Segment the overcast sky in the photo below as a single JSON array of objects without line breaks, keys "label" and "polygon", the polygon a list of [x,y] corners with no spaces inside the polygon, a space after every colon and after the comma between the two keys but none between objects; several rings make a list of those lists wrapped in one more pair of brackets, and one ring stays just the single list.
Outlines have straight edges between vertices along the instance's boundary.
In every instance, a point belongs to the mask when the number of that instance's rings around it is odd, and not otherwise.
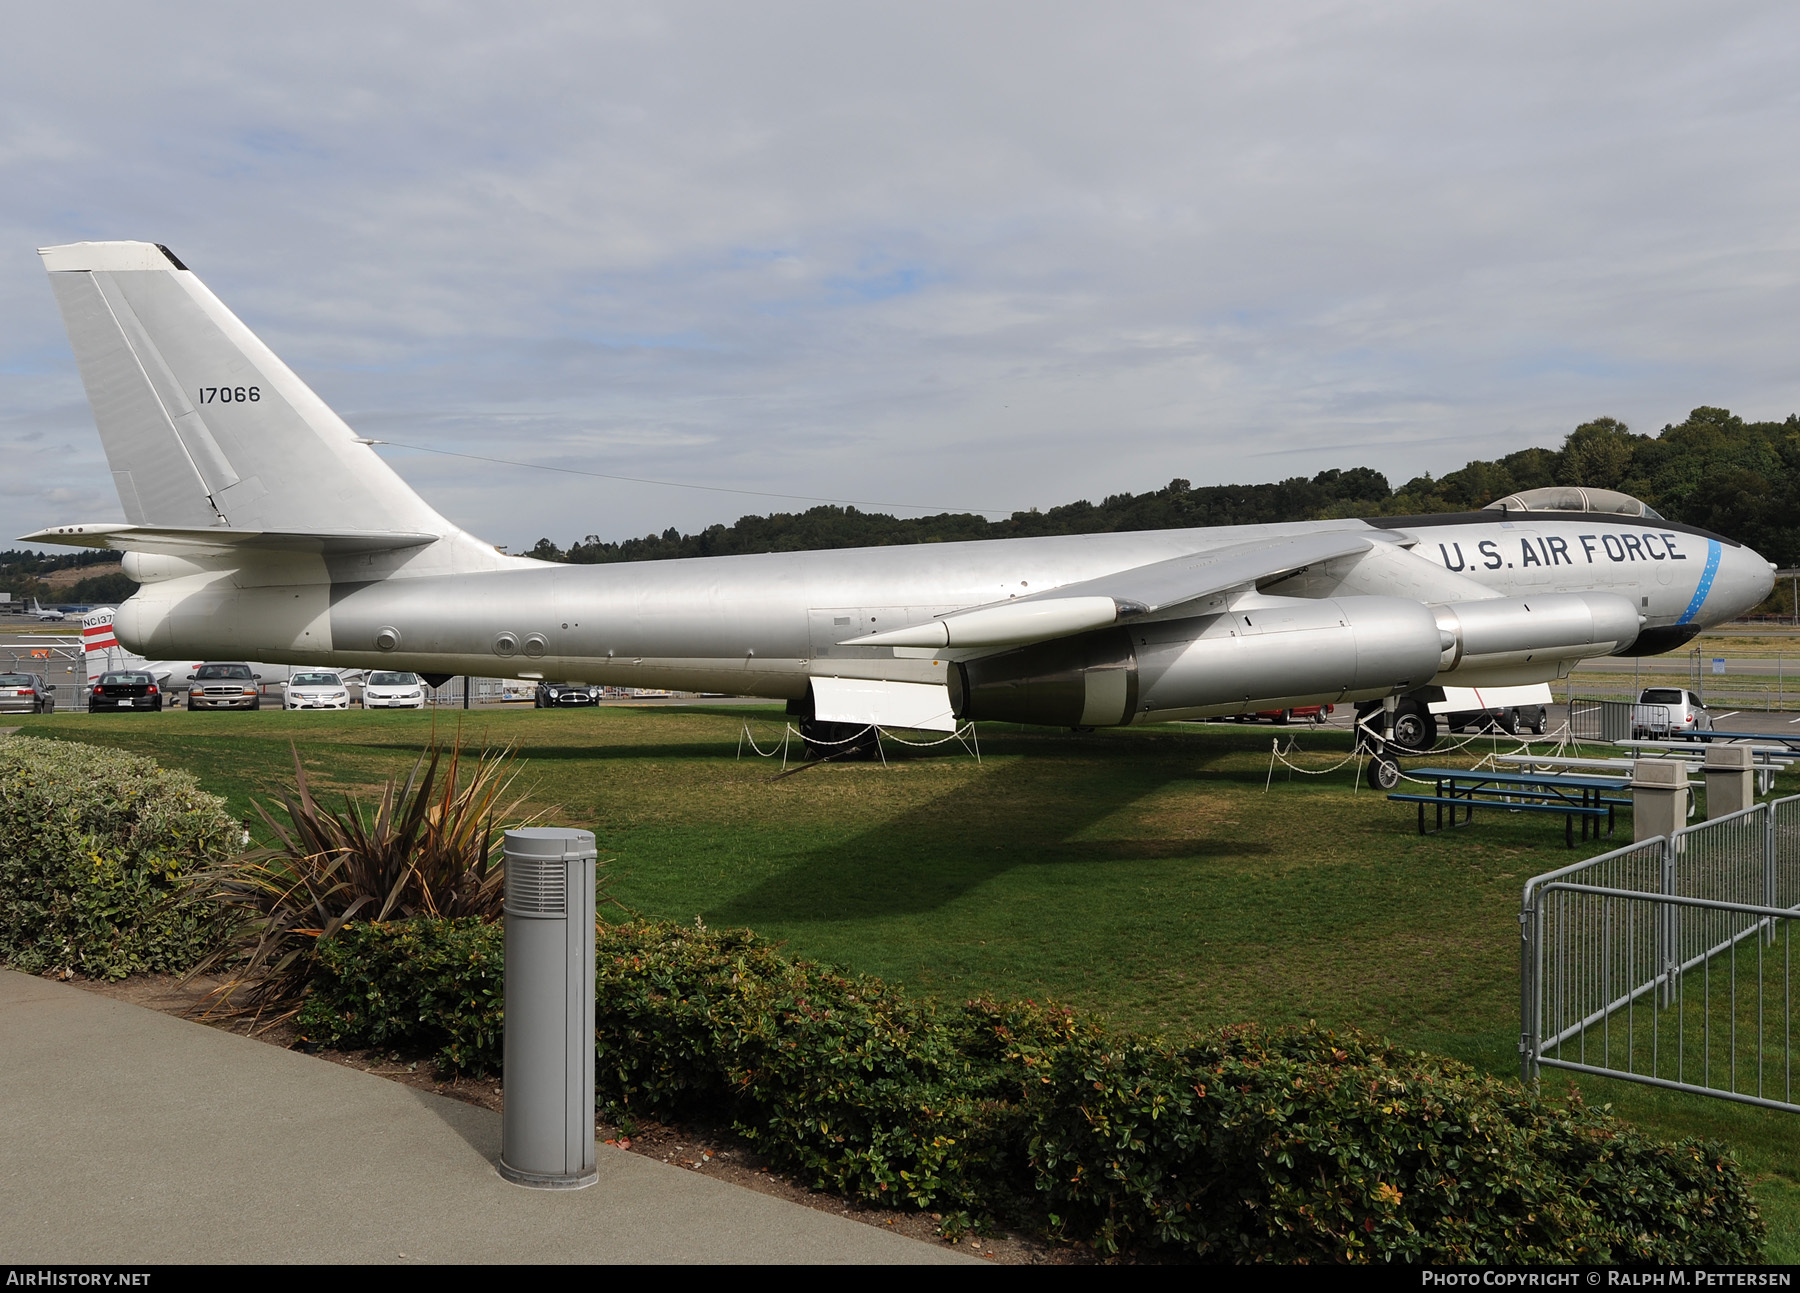
[{"label": "overcast sky", "polygon": [[498,544],[627,536],[808,504],[717,489],[995,513],[1165,485],[1257,481],[1365,464],[1402,480],[1541,443],[1603,413],[1650,432],[1706,403],[1765,419],[1800,410],[1794,324],[1800,248],[1800,13],[1792,4],[923,4],[11,5],[0,52],[0,542],[45,524],[122,516],[35,246],[91,238],[164,242],[363,435],[450,451],[714,488],[671,488],[533,471],[390,447],[380,451],[444,514]]}]

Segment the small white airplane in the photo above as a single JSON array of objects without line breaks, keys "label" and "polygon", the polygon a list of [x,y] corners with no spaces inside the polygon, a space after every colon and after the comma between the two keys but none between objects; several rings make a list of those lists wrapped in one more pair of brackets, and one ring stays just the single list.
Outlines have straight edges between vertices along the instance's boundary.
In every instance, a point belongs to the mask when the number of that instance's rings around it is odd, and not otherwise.
[{"label": "small white airplane", "polygon": [[66,617],[64,612],[56,610],[48,610],[41,607],[37,599],[33,596],[28,613],[40,622],[62,622]]},{"label": "small white airplane", "polygon": [[1384,710],[1397,741],[1428,749],[1446,691],[1545,684],[1585,657],[1664,652],[1762,600],[1772,588],[1772,565],[1731,538],[1665,520],[1637,500],[1602,490],[1536,489],[1471,513],[921,545],[584,566],[505,555],[438,515],[163,246],[101,241],[42,249],[127,521],[75,522],[22,537],[28,542],[123,549],[126,573],[143,586],[116,611],[118,641],[149,657],[245,659],[416,671],[435,683],[460,673],[780,697],[818,739],[871,724],[941,730],[978,718],[1081,728],[1198,718],[1334,703]]}]

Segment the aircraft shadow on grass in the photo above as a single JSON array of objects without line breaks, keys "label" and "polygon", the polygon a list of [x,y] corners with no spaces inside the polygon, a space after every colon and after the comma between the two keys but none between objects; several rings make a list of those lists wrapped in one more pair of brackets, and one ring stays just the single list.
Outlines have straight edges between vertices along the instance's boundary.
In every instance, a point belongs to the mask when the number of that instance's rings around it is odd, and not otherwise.
[{"label": "aircraft shadow on grass", "polygon": [[1091,776],[1090,766],[1068,764],[1063,779],[1047,778],[1042,766],[1023,761],[997,768],[970,785],[917,806],[850,839],[827,844],[795,857],[787,868],[732,899],[710,917],[721,923],[752,926],[785,920],[854,920],[937,911],[997,877],[1018,867],[1159,860],[1172,862],[1237,858],[1271,851],[1265,844],[1218,837],[1138,839],[1085,839],[1080,837],[1106,817],[1176,781],[1192,777],[1189,767],[1124,782]]}]

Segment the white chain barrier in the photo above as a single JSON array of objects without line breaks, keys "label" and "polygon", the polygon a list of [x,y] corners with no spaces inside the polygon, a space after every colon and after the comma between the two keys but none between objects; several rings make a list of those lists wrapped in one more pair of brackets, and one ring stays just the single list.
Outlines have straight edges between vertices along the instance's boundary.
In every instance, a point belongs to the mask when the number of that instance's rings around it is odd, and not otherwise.
[{"label": "white chain barrier", "polygon": [[[1271,789],[1273,771],[1278,763],[1289,771],[1312,776],[1329,775],[1352,763],[1358,763],[1354,793],[1360,790],[1362,776],[1368,761],[1386,756],[1393,742],[1377,729],[1370,727],[1366,719],[1356,721],[1351,730],[1371,737],[1372,750],[1353,749],[1351,753],[1326,767],[1305,767],[1292,761],[1288,756],[1301,754],[1296,736],[1290,735],[1285,751],[1278,735],[1271,741],[1271,757],[1265,781],[1265,794]],[[1476,763],[1475,767],[1498,767],[1498,759],[1502,754],[1531,755],[1533,742],[1503,732],[1495,726],[1486,731],[1473,733],[1447,744],[1436,745],[1429,751],[1406,751],[1410,754],[1453,755],[1484,739],[1491,741],[1490,749]],[[1538,743],[1554,742],[1553,752],[1543,757],[1562,757],[1573,742],[1571,729],[1566,722]],[[1414,777],[1401,770],[1398,761],[1389,757],[1401,779],[1419,784],[1431,784],[1431,779]],[[1502,750],[1499,743],[1504,735],[1509,742],[1516,742],[1516,748]]]},{"label": "white chain barrier", "polygon": [[746,719],[741,726],[737,755],[740,760],[746,743],[758,757],[769,758],[781,753],[783,771],[787,771],[789,746],[792,739],[798,737],[809,747],[842,747],[864,742],[872,732],[875,738],[875,746],[884,766],[888,764],[882,743],[884,739],[909,748],[932,748],[957,740],[980,764],[981,756],[974,722],[968,723],[940,739],[924,741],[906,740],[877,725],[867,725],[848,737],[835,741],[806,736],[791,724],[786,724],[779,744],[766,751],[758,747]]}]

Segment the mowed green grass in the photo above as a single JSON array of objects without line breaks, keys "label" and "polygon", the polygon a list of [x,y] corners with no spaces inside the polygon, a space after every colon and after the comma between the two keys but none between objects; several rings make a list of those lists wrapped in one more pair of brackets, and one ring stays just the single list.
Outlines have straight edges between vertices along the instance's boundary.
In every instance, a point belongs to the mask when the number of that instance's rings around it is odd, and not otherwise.
[{"label": "mowed green grass", "polygon": [[[1174,1033],[1245,1020],[1355,1025],[1507,1075],[1517,1073],[1519,893],[1526,878],[1585,856],[1564,848],[1561,820],[1551,815],[1478,812],[1473,828],[1420,838],[1411,810],[1356,782],[1354,763],[1317,777],[1269,767],[1271,742],[1298,741],[1297,764],[1322,770],[1345,759],[1347,735],[1304,728],[1200,726],[1080,734],[983,726],[979,762],[953,743],[924,754],[890,746],[890,764],[827,764],[779,778],[780,762],[736,753],[745,723],[765,750],[779,741],[785,721],[777,708],[662,706],[553,712],[61,714],[16,720],[25,732],[127,748],[192,771],[260,832],[250,801],[290,782],[293,743],[318,788],[369,797],[385,776],[402,775],[431,733],[515,747],[524,760],[521,782],[547,821],[595,830],[616,900],[644,916],[753,928],[801,955],[835,962],[950,999],[982,993],[1063,1001],[1132,1028]],[[1778,1260],[1800,1259],[1800,1118],[1609,1081],[1584,1082],[1588,1096],[1661,1133],[1725,1138],[1756,1177]]]}]

